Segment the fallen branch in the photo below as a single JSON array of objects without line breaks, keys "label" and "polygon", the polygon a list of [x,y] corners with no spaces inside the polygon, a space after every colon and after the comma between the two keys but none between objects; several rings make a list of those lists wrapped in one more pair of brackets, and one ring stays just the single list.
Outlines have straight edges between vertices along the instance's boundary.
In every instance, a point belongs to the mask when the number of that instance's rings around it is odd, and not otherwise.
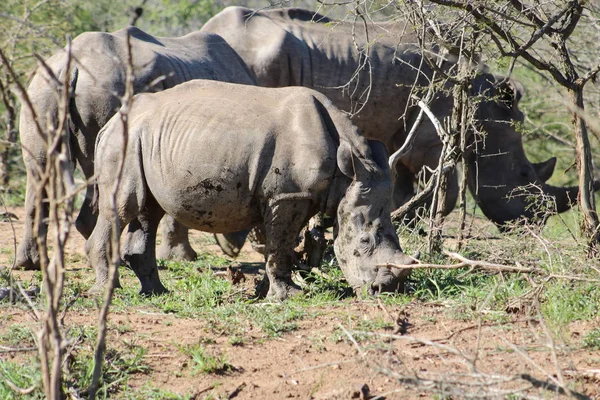
[{"label": "fallen branch", "polygon": [[38,386],[33,386],[29,388],[25,389],[23,389],[19,387],[9,380],[7,378],[4,382],[10,389],[19,394],[25,396],[32,393],[37,387]]},{"label": "fallen branch", "polygon": [[36,347],[15,348],[0,345],[0,353],[5,353],[22,352],[37,351],[38,348]]},{"label": "fallen branch", "polygon": [[434,264],[420,263],[407,265],[395,264],[391,263],[379,264],[376,266],[381,267],[394,268],[407,270],[428,269],[452,270],[466,268],[498,272],[533,274],[543,276],[546,280],[555,279],[573,280],[593,283],[600,283],[600,279],[595,279],[572,275],[565,275],[548,273],[542,269],[517,266],[512,266],[468,259],[457,253],[451,252],[444,250],[444,254],[459,261],[457,264]]},{"label": "fallen branch", "polygon": [[423,263],[419,264],[404,265],[392,264],[394,263],[379,264],[379,266],[403,269],[449,269],[447,270],[459,269],[469,267],[473,269],[490,270],[497,272],[529,273],[541,274],[544,272],[538,269],[490,263],[483,261],[470,260],[457,253],[449,252],[444,250],[444,254],[461,262],[457,264],[446,265],[440,264],[427,264]]}]

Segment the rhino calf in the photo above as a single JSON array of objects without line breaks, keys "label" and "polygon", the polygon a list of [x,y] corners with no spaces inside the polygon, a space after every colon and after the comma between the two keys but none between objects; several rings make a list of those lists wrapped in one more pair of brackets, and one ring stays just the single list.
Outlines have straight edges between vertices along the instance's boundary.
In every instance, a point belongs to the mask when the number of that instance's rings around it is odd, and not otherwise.
[{"label": "rhino calf", "polygon": [[120,118],[113,117],[100,132],[96,147],[98,222],[85,247],[91,264],[96,270],[96,291],[104,286],[108,277],[108,255],[114,217],[120,230],[130,222],[129,233],[134,242],[125,258],[141,281],[142,293],[160,293],[166,290],[159,280],[155,254],[156,229],[165,212],[188,227],[214,233],[240,231],[264,222],[266,237],[266,273],[269,285],[268,296],[282,300],[300,289],[291,280],[294,244],[301,228],[319,210],[338,217],[334,231],[336,256],[348,282],[357,290],[366,286],[369,291],[394,290],[404,276],[403,271],[377,267],[388,262],[407,264],[413,260],[402,253],[390,218],[391,184],[385,147],[378,142],[368,142],[344,114],[334,107],[324,95],[310,89],[293,87],[274,89],[199,80],[195,80],[160,93],[136,95],[129,116],[128,137],[122,177],[115,200],[118,218],[114,215],[111,203],[112,192],[119,173],[119,162],[125,139]]}]

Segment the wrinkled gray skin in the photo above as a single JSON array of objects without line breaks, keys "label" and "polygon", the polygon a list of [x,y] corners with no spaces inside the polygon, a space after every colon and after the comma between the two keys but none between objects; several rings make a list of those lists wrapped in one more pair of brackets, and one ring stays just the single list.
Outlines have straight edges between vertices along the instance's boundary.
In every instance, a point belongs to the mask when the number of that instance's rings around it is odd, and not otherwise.
[{"label": "wrinkled gray skin", "polygon": [[[266,274],[269,284],[268,296],[283,299],[299,290],[291,280],[294,246],[300,230],[312,215],[320,211],[339,216],[335,236],[335,252],[348,282],[356,289],[381,290],[395,289],[404,275],[402,271],[379,268],[377,264],[392,262],[405,264],[412,260],[402,253],[390,217],[391,187],[385,149],[380,143],[369,144],[345,115],[333,106],[325,96],[307,88],[287,88],[273,89],[198,80],[185,83],[161,93],[137,95],[130,113],[129,136],[123,177],[116,199],[119,227],[129,224],[130,234],[138,237],[138,248],[128,254],[126,259],[141,281],[142,293],[160,293],[166,291],[159,279],[154,248],[158,223],[165,211],[187,227],[215,233],[239,231],[264,222],[266,237]],[[117,177],[119,153],[124,145],[121,121],[115,116],[99,134],[96,149],[99,215],[97,224],[85,246],[89,259],[96,272],[96,291],[105,286],[113,215],[110,203],[111,192]]]},{"label": "wrinkled gray skin", "polygon": [[[124,94],[127,62],[126,35],[130,33],[134,67],[134,89],[135,93],[160,91],[186,81],[199,78],[247,84],[255,83],[247,69],[236,53],[217,35],[197,32],[176,38],[153,37],[134,27],[130,27],[113,33],[90,32],[82,34],[72,41],[73,60],[70,81],[74,95],[69,104],[72,159],[77,160],[87,179],[92,178],[94,171],[94,147],[96,137],[101,127],[113,116],[120,106],[120,96]],[[27,182],[25,231],[17,253],[16,266],[27,269],[39,269],[39,254],[35,239],[36,235],[46,239],[47,226],[43,223],[39,232],[34,233],[35,182],[36,176],[33,167],[36,162],[44,168],[46,148],[45,141],[41,140],[36,130],[33,117],[28,108],[23,105],[20,120],[20,134],[27,171]],[[28,88],[28,93],[34,107],[40,126],[44,127],[57,120],[58,106],[54,86],[43,68],[38,68]],[[164,234],[166,239],[159,250],[163,258],[194,259],[196,255],[187,240],[187,231],[166,217],[167,230]],[[76,222],[77,229],[87,238],[94,227],[95,218],[90,211],[91,188],[89,189]],[[56,76],[63,80],[67,63],[67,53],[62,49],[45,62]],[[185,237],[180,237],[183,229]]]},{"label": "wrinkled gray skin", "polygon": [[[367,43],[363,21],[352,24],[334,21],[310,11],[299,9],[280,9],[256,11],[241,7],[228,7],[204,24],[202,31],[220,34],[235,49],[251,70],[260,86],[276,87],[289,86],[306,86],[322,92],[341,110],[356,111],[365,106],[351,119],[366,137],[384,142],[391,153],[401,147],[420,110],[410,99],[413,85],[427,87],[433,72],[426,62],[411,25],[403,21],[377,24],[369,23],[368,65],[356,49],[355,42],[362,46]],[[576,199],[577,188],[560,188],[544,184],[553,173],[556,158],[537,164],[531,163],[525,155],[520,135],[512,124],[523,119],[517,104],[523,93],[520,83],[480,72],[472,89],[472,95],[486,98],[478,105],[477,116],[479,125],[485,133],[484,143],[472,134],[469,139],[469,186],[486,216],[501,228],[510,221],[533,218],[540,210],[529,206],[528,195],[539,194],[539,189],[526,189],[523,195],[507,198],[518,187],[536,185],[543,193],[556,197],[556,212],[566,211]],[[394,172],[393,207],[398,207],[413,197],[415,176],[423,167],[436,168],[443,145],[431,123],[426,116],[419,128],[412,150],[396,164]],[[430,107],[440,121],[449,116],[452,112],[451,85],[446,93],[438,93]],[[455,174],[450,181],[445,209],[448,214],[455,206],[458,194],[457,180]],[[452,72],[456,64],[447,60],[442,68]],[[434,63],[439,49],[432,47],[429,56]],[[351,79],[362,65],[367,65],[356,75],[358,79]]]}]

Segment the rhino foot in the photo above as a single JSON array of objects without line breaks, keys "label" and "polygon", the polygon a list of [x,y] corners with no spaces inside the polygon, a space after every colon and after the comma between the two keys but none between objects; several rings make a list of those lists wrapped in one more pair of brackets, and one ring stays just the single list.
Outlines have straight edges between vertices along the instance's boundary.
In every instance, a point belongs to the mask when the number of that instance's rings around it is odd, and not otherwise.
[{"label": "rhino foot", "polygon": [[160,282],[156,285],[151,286],[153,287],[146,287],[142,286],[142,288],[139,293],[141,296],[145,296],[145,297],[149,296],[160,295],[165,294],[169,292],[168,288],[167,290]]},{"label": "rhino foot", "polygon": [[266,274],[265,274],[262,279],[258,284],[256,288],[256,298],[265,298],[281,301],[293,296],[303,293],[302,289],[292,281],[280,279],[273,283],[270,282]]},{"label": "rhino foot", "polygon": [[279,280],[270,283],[268,292],[266,298],[282,301],[286,299],[303,293],[302,289],[297,285],[290,280]]},{"label": "rhino foot", "polygon": [[[93,296],[99,295],[104,293],[106,289],[108,284],[106,279],[106,281],[100,282],[95,283],[87,292],[88,295]],[[122,288],[122,287],[118,278],[116,278],[115,281],[114,288],[117,289]]]},{"label": "rhino foot", "polygon": [[15,265],[15,269],[24,270],[41,270],[39,253],[36,246],[32,244],[26,246],[23,242],[17,250]]},{"label": "rhino foot", "polygon": [[166,243],[162,243],[158,248],[156,252],[158,259],[172,260],[177,261],[193,261],[197,259],[197,254],[189,244],[190,243],[181,243],[174,246],[170,246]]}]

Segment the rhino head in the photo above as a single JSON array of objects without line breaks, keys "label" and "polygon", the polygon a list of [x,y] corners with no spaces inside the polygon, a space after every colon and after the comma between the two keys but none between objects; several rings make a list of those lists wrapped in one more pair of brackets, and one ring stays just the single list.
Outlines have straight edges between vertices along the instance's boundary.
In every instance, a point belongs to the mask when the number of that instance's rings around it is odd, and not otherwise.
[{"label": "rhino head", "polygon": [[346,142],[342,142],[337,153],[338,165],[342,173],[351,180],[337,208],[337,218],[334,230],[334,250],[340,266],[349,284],[357,291],[364,288],[370,293],[385,291],[394,291],[401,287],[409,271],[398,269],[393,269],[383,266],[388,263],[406,265],[414,263],[413,259],[403,253],[399,244],[398,238],[390,217],[391,205],[391,182],[385,146],[379,142],[369,141],[369,145],[363,155],[357,155]]},{"label": "rhino head", "polygon": [[484,214],[502,230],[508,229],[512,222],[537,219],[543,222],[550,214],[567,211],[577,199],[578,187],[555,187],[545,183],[552,176],[556,162],[555,157],[540,163],[533,163],[528,160],[524,150],[521,136],[517,129],[516,125],[525,119],[517,104],[525,92],[519,81],[496,78],[489,74],[481,74],[476,78],[473,86],[474,94],[480,97],[476,115],[476,124],[483,135],[476,135],[467,156],[468,162],[468,184]]}]

